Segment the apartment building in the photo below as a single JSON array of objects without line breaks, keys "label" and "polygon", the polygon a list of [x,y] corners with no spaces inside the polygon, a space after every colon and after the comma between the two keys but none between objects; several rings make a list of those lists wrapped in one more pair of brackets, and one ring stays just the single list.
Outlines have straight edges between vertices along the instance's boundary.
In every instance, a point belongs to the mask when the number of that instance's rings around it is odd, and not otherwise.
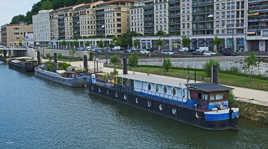
[{"label": "apartment building", "polygon": [[180,25],[181,19],[180,21],[181,16],[180,9],[181,11],[180,4],[180,0],[169,0],[168,2],[169,6],[167,7],[169,7],[168,12],[169,12],[168,16],[169,22],[168,20],[169,27],[168,25],[169,29],[169,34],[178,35],[180,35],[181,26]]},{"label": "apartment building", "polygon": [[58,37],[58,20],[54,14],[53,10],[42,10],[37,14],[32,17],[33,24],[34,40],[34,41],[42,46],[43,44],[44,46],[46,45],[52,40],[56,40]]},{"label": "apartment building", "polygon": [[110,0],[112,1],[108,1],[96,6],[95,12],[96,16],[96,31],[98,36],[119,36],[123,33],[129,31],[129,9],[133,6],[134,2],[135,1],[129,0]]},{"label": "apartment building", "polygon": [[169,26],[168,28],[169,22],[169,16],[168,18],[169,14],[169,7],[168,0],[154,0],[154,32],[155,34],[160,31],[162,31],[167,34],[169,33]]},{"label": "apartment building", "polygon": [[180,27],[181,35],[184,36],[191,36],[192,34],[192,0],[181,0],[180,5],[181,10],[180,17]]},{"label": "apartment building", "polygon": [[79,19],[80,23],[80,37],[82,38],[86,38],[94,36],[96,36],[97,33],[96,28],[96,22],[95,7],[98,5],[103,3],[103,1],[97,1],[99,2],[95,2],[86,4],[81,8],[80,13]]},{"label": "apartment building", "polygon": [[152,0],[148,0],[143,3],[145,3],[144,8],[144,34],[149,35],[153,35],[155,31],[154,28],[155,27],[154,22],[154,1]]},{"label": "apartment building", "polygon": [[192,0],[192,34],[195,35],[212,35],[214,30],[213,26],[214,24],[213,17],[214,19],[213,13],[214,15],[214,1],[212,0]]},{"label": "apartment building", "polygon": [[28,33],[33,33],[33,25],[19,24],[6,24],[1,27],[1,30],[2,44],[7,47],[21,47],[23,42],[24,40],[25,42],[25,38],[27,34]]},{"label": "apartment building", "polygon": [[262,0],[248,0],[248,24],[247,41],[249,48],[249,50],[254,51],[263,51],[268,52],[268,10],[267,12],[268,6],[268,1]]},{"label": "apartment building", "polygon": [[130,22],[130,31],[136,32],[142,34],[144,34],[144,7],[143,9],[144,5],[144,2],[142,1],[137,1],[133,4],[135,5],[131,8],[130,9],[130,18],[129,16]]}]

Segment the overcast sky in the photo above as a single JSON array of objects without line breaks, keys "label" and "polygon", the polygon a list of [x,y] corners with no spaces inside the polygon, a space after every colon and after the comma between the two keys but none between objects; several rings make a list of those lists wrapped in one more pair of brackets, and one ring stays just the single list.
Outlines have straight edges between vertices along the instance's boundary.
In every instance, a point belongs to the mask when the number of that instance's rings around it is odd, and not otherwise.
[{"label": "overcast sky", "polygon": [[40,0],[1,0],[0,7],[0,25],[7,24],[5,23],[10,23],[11,20],[13,16],[20,14],[24,14],[29,10],[30,10],[33,4],[38,2]]}]

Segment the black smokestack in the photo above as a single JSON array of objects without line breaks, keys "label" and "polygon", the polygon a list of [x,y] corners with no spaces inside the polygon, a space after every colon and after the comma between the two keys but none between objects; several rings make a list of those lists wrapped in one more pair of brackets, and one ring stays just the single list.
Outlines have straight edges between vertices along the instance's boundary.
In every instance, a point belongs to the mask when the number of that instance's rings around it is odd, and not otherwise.
[{"label": "black smokestack", "polygon": [[128,74],[127,62],[127,58],[125,56],[123,59],[123,74]]},{"label": "black smokestack", "polygon": [[218,65],[214,64],[212,67],[211,74],[211,83],[218,84]]},{"label": "black smokestack", "polygon": [[54,62],[57,63],[57,53],[54,53]]},{"label": "black smokestack", "polygon": [[84,65],[85,72],[88,73],[88,60],[86,55],[84,55],[83,63]]},{"label": "black smokestack", "polygon": [[40,51],[37,51],[37,60],[39,66],[41,64]]}]

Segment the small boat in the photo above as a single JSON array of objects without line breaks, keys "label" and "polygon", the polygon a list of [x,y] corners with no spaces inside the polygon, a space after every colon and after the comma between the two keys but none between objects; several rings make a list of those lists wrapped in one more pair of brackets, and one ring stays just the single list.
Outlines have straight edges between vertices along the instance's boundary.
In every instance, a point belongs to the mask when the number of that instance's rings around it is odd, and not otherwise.
[{"label": "small boat", "polygon": [[17,59],[13,60],[12,60],[8,62],[9,69],[10,68],[20,71],[27,72],[34,72],[34,68],[38,65],[38,62],[33,60]]},{"label": "small boat", "polygon": [[66,86],[78,88],[87,86],[88,82],[88,77],[89,76],[74,72],[68,72],[64,70],[56,70],[56,72],[46,70],[45,68],[46,67],[41,65],[35,68],[35,76],[49,80]]}]

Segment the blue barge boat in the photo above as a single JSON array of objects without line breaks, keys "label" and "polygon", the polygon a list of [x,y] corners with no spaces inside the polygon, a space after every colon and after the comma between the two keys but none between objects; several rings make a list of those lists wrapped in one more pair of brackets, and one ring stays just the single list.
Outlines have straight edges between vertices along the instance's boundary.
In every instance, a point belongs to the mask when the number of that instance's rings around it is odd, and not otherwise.
[{"label": "blue barge boat", "polygon": [[151,75],[133,74],[127,74],[119,75],[118,78],[121,78],[123,83],[119,84],[107,82],[97,78],[95,74],[92,74],[89,83],[89,94],[105,97],[113,100],[119,103],[125,104],[148,111],[192,125],[201,128],[211,130],[238,130],[239,108],[231,108],[229,104],[229,92],[233,89],[231,88],[213,83],[190,83],[174,78]]}]

